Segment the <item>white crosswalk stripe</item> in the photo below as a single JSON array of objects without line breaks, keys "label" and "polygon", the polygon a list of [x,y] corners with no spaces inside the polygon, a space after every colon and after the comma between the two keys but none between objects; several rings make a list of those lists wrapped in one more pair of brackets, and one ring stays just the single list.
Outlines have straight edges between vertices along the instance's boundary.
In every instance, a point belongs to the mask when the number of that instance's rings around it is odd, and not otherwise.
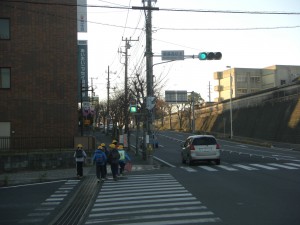
[{"label": "white crosswalk stripe", "polygon": [[299,169],[291,166],[285,165],[274,163],[268,163],[268,165],[269,165],[282,168],[289,169]]},{"label": "white crosswalk stripe", "polygon": [[185,166],[185,167],[182,166],[181,168],[189,172],[196,172],[198,171],[190,167]]},{"label": "white crosswalk stripe", "polygon": [[212,167],[208,166],[199,166],[199,168],[209,171],[218,171],[218,170]]},{"label": "white crosswalk stripe", "polygon": [[261,168],[269,170],[276,170],[279,168],[275,168],[270,166],[259,164],[250,164],[250,165]]},{"label": "white crosswalk stripe", "polygon": [[72,189],[79,183],[79,180],[68,180],[53,194],[43,202],[41,203],[40,207],[36,208],[33,212],[28,214],[27,216],[28,217],[23,219],[18,222],[20,224],[27,224],[42,223],[48,215],[49,216],[55,210],[57,206],[61,204],[61,203]]},{"label": "white crosswalk stripe", "polygon": [[217,167],[230,171],[236,171],[239,170],[228,166],[221,165],[217,165]]},{"label": "white crosswalk stripe", "polygon": [[293,166],[300,167],[300,164],[294,163],[284,163],[287,165]]},{"label": "white crosswalk stripe", "polygon": [[251,170],[249,171],[254,170],[259,170],[256,168],[245,165],[237,164],[233,164],[234,166],[247,170]]},{"label": "white crosswalk stripe", "polygon": [[148,175],[131,175],[118,181],[105,181],[85,224],[106,224],[139,225],[137,224],[150,225],[185,224],[188,220],[190,224],[198,224],[212,222],[219,222],[222,220],[215,216],[213,212],[209,211],[205,206],[190,193],[173,177],[169,174],[150,174]]},{"label": "white crosswalk stripe", "polygon": [[[226,165],[208,165],[210,166],[202,165],[196,167],[201,171],[202,170],[203,170],[211,172],[228,171],[237,171],[244,170],[249,171],[268,170],[274,171],[280,169],[295,170],[299,170],[300,168],[300,164],[294,163],[272,163],[260,164],[256,163],[246,164],[242,164],[234,163],[236,164]],[[197,172],[197,170],[193,168],[181,166],[181,168],[187,171],[188,172]]]}]

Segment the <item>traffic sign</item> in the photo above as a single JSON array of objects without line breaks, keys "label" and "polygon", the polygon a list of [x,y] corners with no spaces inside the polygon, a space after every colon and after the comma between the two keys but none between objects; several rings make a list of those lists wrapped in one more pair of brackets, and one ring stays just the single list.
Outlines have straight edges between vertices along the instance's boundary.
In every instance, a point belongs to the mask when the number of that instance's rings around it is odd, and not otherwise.
[{"label": "traffic sign", "polygon": [[184,51],[182,50],[170,50],[172,51],[164,50],[166,51],[162,51],[161,58],[162,56],[162,60],[184,60]]}]

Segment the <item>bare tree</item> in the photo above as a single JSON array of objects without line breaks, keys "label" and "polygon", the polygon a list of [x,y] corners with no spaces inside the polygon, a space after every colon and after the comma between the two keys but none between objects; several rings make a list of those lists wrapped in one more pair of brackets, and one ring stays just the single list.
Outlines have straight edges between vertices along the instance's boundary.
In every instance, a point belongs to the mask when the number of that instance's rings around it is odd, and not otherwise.
[{"label": "bare tree", "polygon": [[169,127],[171,131],[172,129],[172,113],[173,105],[172,104],[168,104],[166,108],[168,116],[169,116]]}]

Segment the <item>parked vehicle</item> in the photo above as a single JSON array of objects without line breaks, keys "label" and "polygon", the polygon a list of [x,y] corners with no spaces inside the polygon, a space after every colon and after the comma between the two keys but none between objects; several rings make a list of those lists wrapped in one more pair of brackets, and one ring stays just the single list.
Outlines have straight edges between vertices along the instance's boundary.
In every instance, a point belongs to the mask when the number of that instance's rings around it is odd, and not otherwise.
[{"label": "parked vehicle", "polygon": [[194,162],[199,161],[214,161],[218,166],[220,163],[220,146],[217,142],[216,138],[214,136],[210,135],[196,135],[192,136],[189,136],[186,140],[182,145],[182,149],[181,153],[182,163],[187,163],[185,164],[190,165]]}]

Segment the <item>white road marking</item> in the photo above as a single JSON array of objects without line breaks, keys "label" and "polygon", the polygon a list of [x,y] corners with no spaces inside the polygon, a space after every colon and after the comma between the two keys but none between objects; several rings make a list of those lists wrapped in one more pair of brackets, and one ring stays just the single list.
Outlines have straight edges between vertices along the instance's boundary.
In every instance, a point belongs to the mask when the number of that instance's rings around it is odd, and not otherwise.
[{"label": "white road marking", "polygon": [[212,167],[208,166],[198,166],[199,168],[209,171],[218,171],[218,170]]},{"label": "white road marking", "polygon": [[247,170],[251,171],[253,170],[257,170],[259,169],[248,166],[240,164],[233,164],[234,166]]},{"label": "white road marking", "polygon": [[269,170],[277,170],[277,168],[272,167],[264,165],[258,164],[249,164],[256,167],[258,167]]},{"label": "white road marking", "polygon": [[282,168],[289,169],[299,169],[291,166],[289,166],[280,164],[274,163],[268,163],[268,165],[269,165]]},{"label": "white road marking", "polygon": [[237,169],[230,167],[222,165],[218,165],[216,166],[226,170],[231,171],[239,171]]}]

